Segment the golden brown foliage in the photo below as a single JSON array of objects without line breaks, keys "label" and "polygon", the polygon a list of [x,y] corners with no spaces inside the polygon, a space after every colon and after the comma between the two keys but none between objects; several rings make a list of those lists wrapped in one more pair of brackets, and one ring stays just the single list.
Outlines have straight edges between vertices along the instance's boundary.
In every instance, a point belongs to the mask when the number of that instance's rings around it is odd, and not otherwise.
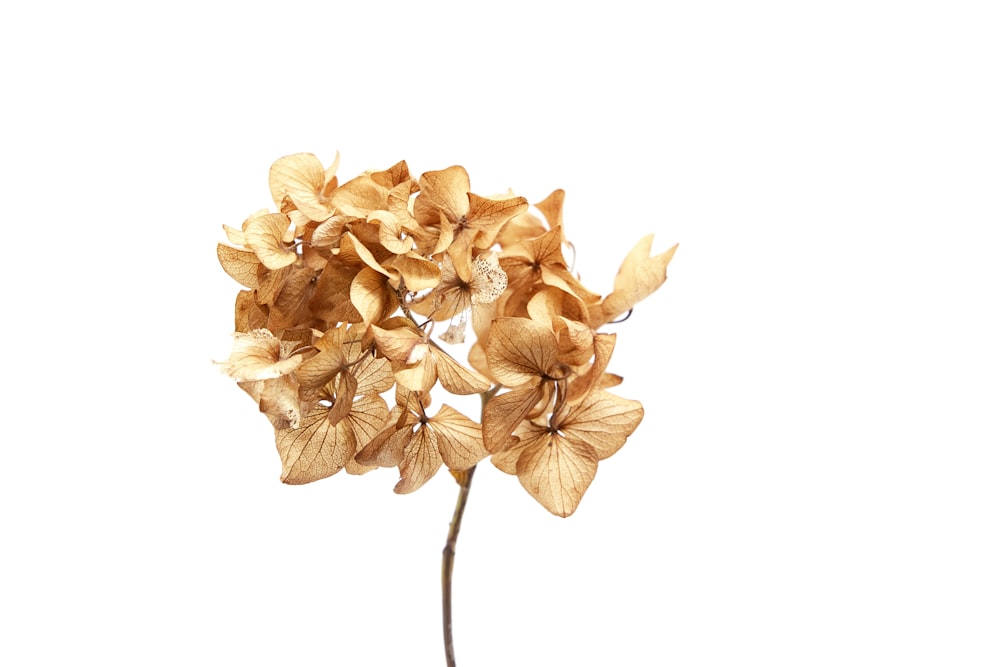
[{"label": "golden brown foliage", "polygon": [[[466,169],[457,165],[412,178],[405,162],[338,183],[336,162],[326,169],[315,155],[303,153],[280,158],[271,167],[268,184],[277,210],[252,213],[239,228],[223,226],[230,245],[217,245],[221,267],[243,287],[237,294],[232,356],[220,365],[258,404],[273,426],[285,484],[305,484],[345,470],[356,475],[377,467],[398,467],[397,493],[415,492],[444,465],[454,473],[467,470],[489,455],[499,470],[518,476],[522,486],[552,514],[570,516],[597,473],[598,462],[616,453],[644,416],[641,404],[607,392],[622,379],[606,372],[615,344],[615,335],[599,332],[661,286],[676,247],[651,257],[652,236],[644,237],[624,259],[610,294],[603,297],[583,286],[565,258],[564,192],[558,189],[534,206],[541,217],[528,212],[528,201],[512,194],[494,197],[473,194]],[[481,424],[443,403],[433,418],[426,412],[436,388],[452,394],[481,394],[485,400]],[[463,342],[470,321],[475,335],[467,368],[440,345]],[[382,396],[395,391],[392,410]],[[434,324],[449,323],[435,338]]]}]

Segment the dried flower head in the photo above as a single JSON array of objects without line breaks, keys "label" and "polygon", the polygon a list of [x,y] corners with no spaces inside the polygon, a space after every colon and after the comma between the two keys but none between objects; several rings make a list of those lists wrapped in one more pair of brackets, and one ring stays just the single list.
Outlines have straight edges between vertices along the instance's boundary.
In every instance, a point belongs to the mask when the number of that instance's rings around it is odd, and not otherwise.
[{"label": "dried flower head", "polygon": [[[490,455],[497,468],[518,477],[523,487],[551,513],[567,517],[575,511],[597,471],[598,462],[616,453],[644,416],[641,404],[608,392],[622,380],[607,371],[616,335],[600,332],[661,286],[676,247],[651,257],[652,236],[644,237],[624,259],[610,294],[603,297],[585,287],[567,263],[562,189],[534,205],[541,217],[530,213],[527,199],[511,194],[495,197],[473,195],[467,170],[457,165],[412,178],[405,162],[340,183],[336,175],[339,158],[327,169],[313,154],[302,153],[278,159],[270,169],[269,184],[276,211],[256,211],[238,228],[224,227],[230,245],[218,245],[218,257],[225,271],[242,286],[235,300],[235,333],[231,357],[220,365],[255,401],[274,426],[283,482],[302,485],[346,470],[357,475],[377,467],[398,467],[397,494],[415,491],[443,467],[460,474]],[[482,395],[484,406],[480,423],[445,404],[430,417],[431,396],[440,392]],[[467,368],[443,347],[465,341],[471,322],[474,334]],[[435,323],[449,323],[435,336]]]}]

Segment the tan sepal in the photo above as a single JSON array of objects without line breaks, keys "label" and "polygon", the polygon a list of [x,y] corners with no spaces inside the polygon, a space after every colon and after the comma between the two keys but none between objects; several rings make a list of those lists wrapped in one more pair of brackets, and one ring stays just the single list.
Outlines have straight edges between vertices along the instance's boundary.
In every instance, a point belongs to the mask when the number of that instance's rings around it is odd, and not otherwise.
[{"label": "tan sepal", "polygon": [[267,327],[268,313],[258,304],[254,298],[253,292],[248,290],[242,290],[238,292],[235,305],[235,331],[246,333],[254,329]]},{"label": "tan sepal", "polygon": [[443,387],[452,394],[467,395],[485,392],[491,387],[491,381],[477,372],[466,368],[441,349],[431,347],[431,353],[434,357],[437,377]]},{"label": "tan sepal", "polygon": [[439,450],[444,464],[453,470],[465,470],[476,464],[488,455],[482,441],[481,428],[479,424],[447,405],[442,405],[439,411],[427,424],[433,429],[437,437]]},{"label": "tan sepal", "polygon": [[596,328],[600,325],[614,320],[658,289],[667,279],[666,269],[679,246],[675,245],[661,255],[649,256],[654,235],[647,235],[641,239],[628,254],[620,268],[615,280],[613,292],[591,308],[592,323]]},{"label": "tan sepal", "polygon": [[501,227],[509,220],[515,216],[525,212],[528,208],[528,201],[522,197],[514,197],[500,200],[482,197],[469,192],[468,197],[469,202],[468,209],[469,228],[479,230],[474,240],[475,246],[482,249],[491,247]]},{"label": "tan sepal", "polygon": [[550,435],[547,424],[539,424],[529,421],[523,421],[518,427],[505,445],[491,456],[491,462],[500,470],[511,475],[517,475],[516,467],[518,459],[526,447],[535,443],[540,439],[546,438]]},{"label": "tan sepal", "polygon": [[[556,189],[546,199],[534,205],[544,216],[550,228],[550,229],[561,228],[563,224],[563,206],[565,198],[565,191],[561,189]],[[561,242],[565,242],[565,238],[561,230],[560,237]]]},{"label": "tan sepal", "polygon": [[328,413],[328,418],[331,423],[335,425],[347,417],[353,408],[357,385],[357,381],[351,373],[342,373],[339,377],[337,384],[337,390],[334,402]]},{"label": "tan sepal", "polygon": [[392,467],[398,465],[403,455],[403,450],[412,435],[413,427],[419,420],[413,412],[397,405],[389,413],[385,427],[376,434],[367,445],[358,452],[355,458],[359,464],[366,466]]},{"label": "tan sepal", "polygon": [[491,375],[504,385],[514,387],[530,382],[536,382],[552,370],[558,355],[558,343],[553,333],[548,327],[524,318],[497,318],[492,324],[487,342],[486,351]]},{"label": "tan sepal", "polygon": [[570,411],[558,427],[567,439],[591,446],[600,460],[606,459],[619,450],[641,421],[645,413],[640,402],[623,398],[602,390],[596,390]]},{"label": "tan sepal", "polygon": [[369,329],[374,334],[375,344],[380,354],[395,362],[406,363],[411,363],[418,360],[413,358],[414,350],[417,346],[426,344],[426,339],[422,332],[406,318],[393,318],[382,323],[382,326],[371,325]]},{"label": "tan sepal", "polygon": [[323,349],[314,356],[300,365],[295,372],[297,379],[304,390],[308,392],[317,390],[325,385],[345,368],[345,361],[340,346]]},{"label": "tan sepal", "polygon": [[273,379],[290,373],[302,363],[304,357],[300,354],[290,355],[291,350],[267,329],[256,329],[248,333],[233,333],[233,348],[229,359],[224,362],[216,362],[221,366],[221,370],[238,381],[251,381]]},{"label": "tan sepal", "polygon": [[294,263],[298,256],[294,248],[290,248],[284,239],[290,227],[290,221],[285,215],[278,213],[267,213],[262,215],[256,215],[247,220],[244,228],[245,246],[252,250],[267,268],[274,270]]},{"label": "tan sepal", "polygon": [[365,395],[355,401],[347,419],[355,433],[357,439],[359,451],[374,439],[388,424],[390,412],[383,398],[378,395]]},{"label": "tan sepal", "polygon": [[582,372],[580,376],[570,383],[567,399],[569,403],[577,403],[590,393],[596,388],[601,388],[600,384],[605,376],[605,371],[610,361],[615,346],[617,334],[595,334],[593,338],[593,362],[587,370]]},{"label": "tan sepal", "polygon": [[359,218],[341,215],[334,215],[321,223],[314,229],[309,240],[311,245],[320,248],[333,248],[339,246],[340,239],[348,223],[354,222],[360,220]]},{"label": "tan sepal", "polygon": [[275,439],[282,465],[281,481],[288,484],[304,484],[328,477],[340,471],[356,452],[356,441],[354,433],[347,423],[332,424],[328,418],[328,409],[317,406],[302,417],[298,428],[276,430]]},{"label": "tan sepal", "polygon": [[504,250],[528,239],[538,237],[547,231],[543,222],[531,213],[525,212],[510,219],[500,230],[495,239],[495,243],[499,244]]},{"label": "tan sepal", "polygon": [[418,219],[423,219],[432,211],[439,211],[445,214],[450,221],[456,222],[469,212],[469,203],[468,194],[471,188],[468,174],[464,168],[456,165],[443,170],[426,172],[420,176],[419,181],[420,191],[414,203],[414,209]]},{"label": "tan sepal", "polygon": [[269,184],[273,200],[280,208],[286,196],[290,199],[296,208],[312,220],[321,221],[331,216],[332,211],[327,197],[324,193],[327,180],[327,175],[318,158],[310,153],[300,153],[281,158],[272,164],[269,174]]},{"label": "tan sepal", "polygon": [[395,293],[387,283],[384,272],[380,272],[366,266],[362,268],[352,282],[349,293],[351,301],[361,316],[364,323],[369,324],[380,321],[398,308],[398,300]]},{"label": "tan sepal", "polygon": [[483,438],[486,449],[492,453],[499,451],[507,444],[510,436],[529,412],[544,395],[543,388],[539,385],[534,386],[528,385],[502,394],[495,395],[487,402],[483,412]]},{"label": "tan sepal", "polygon": [[368,355],[365,359],[359,362],[352,370],[358,381],[357,393],[361,395],[374,394],[380,394],[392,389],[395,382],[390,363],[387,359]]},{"label": "tan sepal", "polygon": [[229,275],[243,286],[252,290],[258,288],[258,281],[257,277],[260,261],[255,253],[251,251],[238,249],[218,243],[217,248],[217,255],[222,267]]},{"label": "tan sepal", "polygon": [[398,255],[383,262],[384,266],[394,269],[401,275],[405,287],[408,291],[416,292],[436,287],[441,279],[441,270],[436,263],[412,252],[404,255]]},{"label": "tan sepal", "polygon": [[550,512],[558,516],[567,517],[574,512],[597,472],[598,456],[590,445],[569,440],[556,433],[547,438],[543,438],[525,447],[517,463],[517,475],[523,487]]},{"label": "tan sepal", "polygon": [[393,491],[398,494],[406,494],[415,491],[425,484],[440,468],[443,461],[439,451],[436,433],[426,425],[420,425],[405,447],[399,465],[400,478]]}]

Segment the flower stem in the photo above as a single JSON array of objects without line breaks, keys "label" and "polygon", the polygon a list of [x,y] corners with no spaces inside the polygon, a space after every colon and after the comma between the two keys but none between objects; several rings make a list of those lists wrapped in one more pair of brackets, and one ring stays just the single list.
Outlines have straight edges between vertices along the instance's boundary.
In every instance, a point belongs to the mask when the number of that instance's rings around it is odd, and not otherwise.
[{"label": "flower stem", "polygon": [[476,467],[474,466],[464,471],[453,471],[452,473],[460,487],[459,493],[442,556],[442,601],[444,644],[447,667],[456,667],[453,644],[452,627],[452,574],[456,549],[456,544],[473,477]]}]

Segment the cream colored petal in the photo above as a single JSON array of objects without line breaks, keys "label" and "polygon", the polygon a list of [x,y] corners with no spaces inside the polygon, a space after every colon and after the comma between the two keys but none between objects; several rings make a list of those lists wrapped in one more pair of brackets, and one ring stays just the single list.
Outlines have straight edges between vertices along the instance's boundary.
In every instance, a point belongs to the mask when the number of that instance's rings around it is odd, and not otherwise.
[{"label": "cream colored petal", "polygon": [[[427,355],[411,364],[401,364],[393,361],[393,371],[396,381],[399,386],[414,392],[427,392],[433,387],[437,379],[436,365],[433,357]],[[428,347],[424,344],[423,348]]]},{"label": "cream colored petal", "polygon": [[288,374],[281,377],[262,381],[260,388],[260,394],[259,407],[261,412],[267,415],[276,428],[298,428],[303,407],[299,399],[299,393],[297,384]]},{"label": "cream colored petal", "polygon": [[222,371],[239,381],[265,380],[276,378],[294,371],[303,362],[303,357],[300,353],[287,358],[282,357],[281,341],[266,329],[257,329],[247,333],[234,333],[232,353],[226,362],[218,362]]}]

